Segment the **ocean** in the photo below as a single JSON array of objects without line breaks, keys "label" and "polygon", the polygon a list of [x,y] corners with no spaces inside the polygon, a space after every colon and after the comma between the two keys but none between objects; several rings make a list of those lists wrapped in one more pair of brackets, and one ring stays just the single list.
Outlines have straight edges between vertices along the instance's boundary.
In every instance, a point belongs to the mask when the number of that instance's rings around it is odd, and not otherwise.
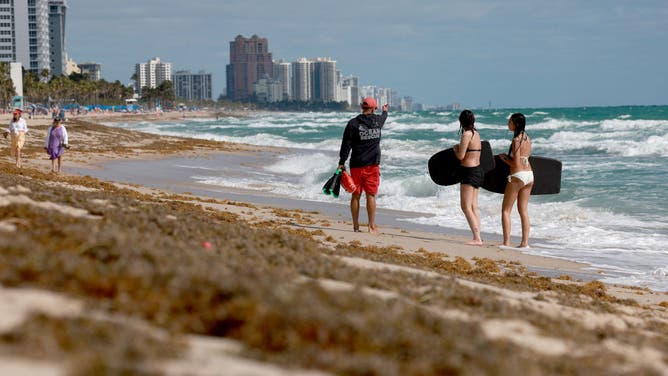
[{"label": "ocean", "polygon": [[[477,128],[484,139],[490,141],[495,153],[507,152],[512,134],[507,128],[507,118],[514,112],[523,112],[527,119],[527,131],[533,140],[533,154],[563,161],[561,194],[531,197],[529,207],[531,222],[531,248],[528,253],[589,263],[595,271],[603,271],[601,281],[648,287],[660,291],[668,290],[668,106],[620,106],[614,107],[474,110]],[[223,187],[251,189],[300,199],[348,205],[349,194],[343,193],[337,201],[321,193],[321,186],[336,168],[341,137],[346,121],[357,114],[350,112],[333,113],[265,113],[237,118],[231,117],[218,120],[185,119],[177,123],[145,122],[113,125],[147,132],[287,148],[288,152],[279,155],[276,160],[266,166],[249,168],[248,174],[222,177],[194,160],[181,167],[190,169],[193,182]],[[381,186],[377,199],[378,207],[418,213],[408,221],[468,231],[468,226],[459,207],[459,186],[439,187],[431,181],[427,172],[427,162],[431,155],[458,142],[458,111],[429,111],[402,113],[390,111],[382,136]],[[479,203],[483,233],[501,234],[500,213],[502,196],[481,189]],[[513,242],[517,242],[521,232],[519,218],[515,210],[512,217]]]}]

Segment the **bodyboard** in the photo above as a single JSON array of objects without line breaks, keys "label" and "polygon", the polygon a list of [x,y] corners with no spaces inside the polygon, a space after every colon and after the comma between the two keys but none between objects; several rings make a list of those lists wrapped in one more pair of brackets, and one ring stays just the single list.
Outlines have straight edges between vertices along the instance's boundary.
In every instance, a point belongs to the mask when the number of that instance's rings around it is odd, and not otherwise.
[{"label": "bodyboard", "polygon": [[[434,154],[428,161],[428,168],[431,179],[437,184],[445,186],[460,183],[461,179],[459,175],[459,171],[460,161],[456,158],[453,147]],[[484,172],[487,173],[495,168],[495,160],[491,146],[488,141],[481,141],[481,155],[480,162]]]},{"label": "bodyboard", "polygon": [[[560,192],[562,168],[562,162],[554,159],[536,156],[530,156],[529,159],[534,175],[534,185],[531,192],[531,195],[557,194]],[[503,194],[508,181],[508,177],[510,169],[508,165],[500,159],[499,155],[495,155],[495,168],[485,174],[485,179],[481,187],[491,192]]]}]

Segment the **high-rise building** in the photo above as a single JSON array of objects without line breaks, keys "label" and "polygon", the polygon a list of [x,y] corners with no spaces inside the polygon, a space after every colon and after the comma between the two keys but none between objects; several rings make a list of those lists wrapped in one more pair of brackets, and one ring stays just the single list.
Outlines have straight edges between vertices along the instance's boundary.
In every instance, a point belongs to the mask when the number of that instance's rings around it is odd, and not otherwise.
[{"label": "high-rise building", "polygon": [[412,97],[408,96],[404,96],[401,100],[400,110],[405,112],[409,112],[413,111],[414,101]]},{"label": "high-rise building", "polygon": [[212,100],[212,75],[203,71],[194,74],[186,70],[178,71],[173,75],[172,80],[174,84],[175,94],[177,98],[188,100]]},{"label": "high-rise building", "polygon": [[24,68],[36,74],[40,74],[45,69],[50,71],[49,16],[48,0],[0,0],[0,61],[7,62],[20,62]]},{"label": "high-rise building", "polygon": [[281,83],[281,100],[291,100],[291,87],[290,74],[291,64],[282,60],[273,63],[273,78]]},{"label": "high-rise building", "polygon": [[299,101],[309,101],[312,99],[311,92],[311,62],[305,58],[299,58],[298,60],[292,63],[292,99]]},{"label": "high-rise building", "polygon": [[316,101],[321,101],[325,103],[332,102],[337,100],[337,90],[336,61],[334,61],[329,58],[316,58],[311,61],[312,67],[312,99]]},{"label": "high-rise building", "polygon": [[360,98],[358,82],[358,77],[352,76],[342,77],[342,89],[345,95],[340,99],[343,101],[347,101],[351,107],[355,107],[361,103],[361,98]]},{"label": "high-rise building", "polygon": [[146,87],[151,88],[155,88],[165,81],[171,80],[171,63],[161,61],[159,57],[155,57],[154,59],[150,59],[147,63],[140,63],[136,64],[135,72],[136,76],[136,91],[141,95],[142,88]]},{"label": "high-rise building", "polygon": [[28,6],[29,47],[30,57],[30,70],[35,73],[39,74],[44,70],[50,70],[50,60],[49,27],[49,9],[47,0],[28,0]]},{"label": "high-rise building", "polygon": [[241,100],[250,99],[252,95],[253,84],[266,74],[271,77],[273,74],[273,64],[272,55],[268,50],[268,42],[267,38],[261,38],[254,34],[251,38],[245,38],[241,35],[238,35],[235,40],[230,42],[230,64],[226,66],[227,80],[227,96],[233,100]]},{"label": "high-rise building", "polygon": [[272,79],[266,74],[256,82],[253,85],[253,95],[255,99],[259,102],[269,102],[271,103],[281,101],[283,98],[283,86],[281,80]]},{"label": "high-rise building", "polygon": [[89,79],[92,80],[97,81],[101,80],[101,65],[96,63],[88,62],[78,64],[78,68],[80,69],[80,73],[88,75]]},{"label": "high-rise building", "polygon": [[48,0],[49,10],[49,24],[50,46],[50,69],[52,76],[62,75],[66,73],[67,65],[67,58],[65,50],[65,26],[67,6],[65,0]]}]

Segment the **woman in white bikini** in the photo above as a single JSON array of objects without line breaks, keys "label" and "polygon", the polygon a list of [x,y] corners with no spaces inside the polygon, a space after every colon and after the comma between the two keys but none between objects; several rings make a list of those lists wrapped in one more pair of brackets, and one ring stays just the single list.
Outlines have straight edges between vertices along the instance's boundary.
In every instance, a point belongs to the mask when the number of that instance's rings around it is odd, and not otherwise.
[{"label": "woman in white bikini", "polygon": [[531,153],[531,141],[525,130],[526,121],[524,115],[520,113],[516,113],[510,116],[508,123],[508,128],[515,133],[508,154],[500,154],[500,158],[510,166],[510,174],[508,177],[508,183],[505,189],[502,208],[503,246],[510,246],[510,236],[511,226],[510,217],[513,205],[517,200],[517,208],[520,216],[522,228],[522,238],[519,248],[529,248],[528,242],[530,230],[530,223],[528,211],[528,204],[532,187],[534,182],[534,175],[529,160]]}]

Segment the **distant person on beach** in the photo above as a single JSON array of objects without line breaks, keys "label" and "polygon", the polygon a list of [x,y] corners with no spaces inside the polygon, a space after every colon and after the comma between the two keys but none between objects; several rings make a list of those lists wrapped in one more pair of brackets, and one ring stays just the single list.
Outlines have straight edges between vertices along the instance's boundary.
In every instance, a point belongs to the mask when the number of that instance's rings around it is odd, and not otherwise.
[{"label": "distant person on beach", "polygon": [[530,229],[530,223],[528,209],[528,204],[532,188],[534,184],[534,175],[529,160],[532,148],[530,139],[525,131],[526,121],[525,116],[520,113],[513,113],[508,122],[508,127],[514,134],[508,153],[500,155],[502,161],[509,165],[510,170],[502,204],[502,212],[503,246],[510,246],[510,238],[511,226],[510,217],[513,205],[517,199],[517,208],[520,216],[522,228],[522,238],[519,248],[529,248],[528,244]]},{"label": "distant person on beach", "polygon": [[15,158],[17,168],[21,169],[22,167],[21,151],[24,145],[26,134],[28,131],[27,122],[21,116],[23,112],[19,109],[15,109],[13,112],[12,119],[7,130],[3,134],[5,138],[9,135],[11,135],[11,153]]},{"label": "distant person on beach", "polygon": [[472,111],[468,110],[463,110],[459,116],[460,130],[460,143],[454,146],[455,156],[460,162],[459,174],[461,178],[460,191],[460,202],[461,208],[466,218],[473,235],[473,240],[465,244],[472,245],[482,245],[481,232],[481,223],[478,208],[478,201],[479,189],[484,180],[484,172],[480,164],[480,158],[482,149],[481,138],[474,125],[475,117]]},{"label": "distant person on beach", "polygon": [[380,146],[381,130],[388,116],[388,104],[385,104],[381,115],[376,115],[377,103],[374,98],[368,97],[363,100],[361,104],[362,113],[349,121],[346,126],[343,136],[340,151],[339,169],[345,170],[345,163],[351,151],[350,166],[350,173],[357,189],[353,192],[350,204],[354,231],[360,233],[359,222],[360,199],[363,191],[366,195],[366,207],[368,215],[368,221],[369,233],[379,234],[375,221],[376,202],[375,197],[378,191],[380,180],[380,171],[379,166],[381,154]]},{"label": "distant person on beach", "polygon": [[[57,117],[53,121],[53,125],[48,128],[44,148],[52,162],[52,168],[51,172],[59,174],[61,173],[62,160],[62,156],[66,148],[69,148],[68,141],[68,135],[65,126],[61,124],[61,119]],[[57,169],[56,166],[56,161],[57,163]]]}]

